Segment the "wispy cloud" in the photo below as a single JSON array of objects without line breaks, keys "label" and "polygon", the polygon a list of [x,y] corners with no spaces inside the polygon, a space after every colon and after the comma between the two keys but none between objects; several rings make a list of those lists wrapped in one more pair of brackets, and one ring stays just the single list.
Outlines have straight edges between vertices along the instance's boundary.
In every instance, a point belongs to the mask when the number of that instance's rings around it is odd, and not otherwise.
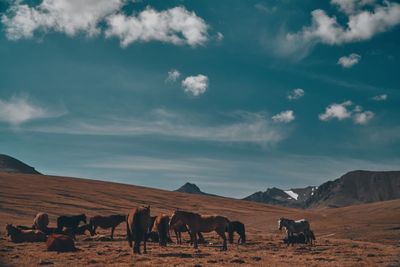
[{"label": "wispy cloud", "polygon": [[48,109],[35,104],[29,99],[28,95],[15,95],[8,100],[4,99],[0,99],[0,122],[5,122],[14,125],[19,125],[32,120],[48,118],[61,116],[61,115],[65,114],[65,111],[60,112],[52,111]]},{"label": "wispy cloud", "polygon": [[350,68],[359,63],[360,59],[361,61],[361,56],[357,54],[353,53],[348,56],[344,56],[340,57],[337,63],[338,64],[342,66],[344,68]]},{"label": "wispy cloud", "polygon": [[176,82],[178,78],[182,75],[181,74],[178,70],[174,69],[172,69],[169,71],[168,72],[166,80],[168,82]]},{"label": "wispy cloud", "polygon": [[28,129],[32,131],[63,134],[92,135],[127,136],[151,135],[166,136],[178,138],[186,138],[206,141],[240,143],[254,143],[262,145],[270,145],[275,144],[286,138],[288,132],[271,123],[265,113],[253,113],[241,111],[237,111],[224,116],[225,122],[217,123],[209,123],[206,118],[178,114],[159,109],[154,111],[148,116],[137,119],[124,119],[113,117],[103,119],[85,120],[77,120],[65,122],[61,125],[43,126],[36,126]]},{"label": "wispy cloud", "polygon": [[299,88],[297,88],[292,90],[288,93],[287,99],[288,98],[290,100],[295,100],[300,98],[304,96],[305,93],[303,89]]},{"label": "wispy cloud", "polygon": [[276,122],[279,122],[288,123],[294,120],[295,119],[294,112],[291,110],[285,110],[287,111],[283,111],[273,116],[272,115],[272,120]]},{"label": "wispy cloud", "polygon": [[371,99],[375,101],[386,101],[388,97],[388,95],[386,94],[380,94],[382,95],[377,95],[372,97]]}]

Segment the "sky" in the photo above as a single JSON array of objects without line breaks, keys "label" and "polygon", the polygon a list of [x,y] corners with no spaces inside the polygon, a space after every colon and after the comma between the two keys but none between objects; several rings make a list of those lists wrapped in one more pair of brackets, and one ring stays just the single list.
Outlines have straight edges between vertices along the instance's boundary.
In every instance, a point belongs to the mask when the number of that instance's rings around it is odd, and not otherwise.
[{"label": "sky", "polygon": [[352,170],[400,170],[400,1],[356,0],[304,1],[182,0],[160,1],[134,0],[46,0],[24,1],[0,0],[0,152],[18,158],[46,174],[91,178],[173,190],[187,182],[194,182],[205,192],[237,198],[274,186],[285,189],[320,184]]}]

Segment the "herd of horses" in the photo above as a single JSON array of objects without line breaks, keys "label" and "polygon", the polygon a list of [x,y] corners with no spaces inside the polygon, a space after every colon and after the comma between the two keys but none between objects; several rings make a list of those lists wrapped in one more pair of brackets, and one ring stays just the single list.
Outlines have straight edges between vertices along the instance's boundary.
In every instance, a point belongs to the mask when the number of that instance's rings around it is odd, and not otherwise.
[{"label": "herd of horses", "polygon": [[[246,234],[244,224],[238,221],[230,221],[227,217],[216,215],[203,215],[196,213],[187,211],[179,210],[174,211],[171,216],[164,214],[157,216],[151,216],[149,205],[133,209],[126,215],[118,214],[107,216],[97,216],[91,217],[88,221],[85,214],[73,215],[68,216],[62,215],[57,218],[57,227],[49,227],[49,218],[48,214],[40,212],[35,216],[32,227],[22,226],[13,226],[11,223],[6,225],[7,234],[12,242],[18,243],[25,242],[46,242],[48,251],[76,251],[74,244],[75,236],[85,234],[86,230],[92,236],[96,235],[97,228],[107,229],[111,229],[111,239],[113,239],[115,228],[122,223],[126,222],[126,238],[134,254],[140,254],[141,242],[143,246],[144,253],[147,253],[147,242],[150,240],[154,242],[158,242],[160,246],[165,246],[172,241],[170,235],[170,230],[175,233],[177,244],[182,244],[182,233],[187,232],[190,237],[190,242],[196,250],[199,243],[205,243],[202,233],[216,232],[222,240],[221,250],[227,250],[227,241],[233,244],[235,231],[239,236],[238,244],[242,244],[246,243]],[[286,229],[287,235],[283,243],[290,244],[299,243],[312,244],[315,239],[314,234],[310,227],[310,223],[305,219],[296,221],[284,218],[280,218],[278,221],[279,230]]]}]

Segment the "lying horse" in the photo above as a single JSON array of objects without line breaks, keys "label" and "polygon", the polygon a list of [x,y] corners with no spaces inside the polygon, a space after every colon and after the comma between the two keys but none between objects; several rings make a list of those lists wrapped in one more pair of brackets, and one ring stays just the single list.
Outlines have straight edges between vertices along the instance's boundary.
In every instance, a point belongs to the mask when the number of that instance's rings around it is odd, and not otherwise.
[{"label": "lying horse", "polygon": [[7,236],[9,236],[12,242],[16,243],[29,242],[45,242],[46,240],[46,235],[42,232],[38,230],[21,230],[15,227],[11,224],[7,224],[6,226]]},{"label": "lying horse", "polygon": [[48,226],[49,222],[49,218],[47,213],[45,213],[41,212],[37,214],[34,219],[33,228],[40,231],[45,232]]},{"label": "lying horse", "polygon": [[132,247],[132,243],[134,240],[133,252],[139,254],[140,254],[140,244],[142,240],[144,244],[144,253],[147,253],[146,245],[147,239],[147,235],[149,228],[149,224],[151,219],[150,216],[150,206],[146,207],[140,207],[136,209],[131,210],[128,214],[126,219],[127,233],[127,237],[129,246]]},{"label": "lying horse", "polygon": [[[75,228],[69,227],[64,227],[62,231],[60,232],[59,233],[67,235],[73,238],[74,240],[76,235],[84,235],[87,230],[92,236],[94,235],[90,224],[85,224]],[[55,233],[57,233],[56,231]]]},{"label": "lying horse", "polygon": [[52,234],[47,238],[46,245],[48,251],[67,252],[72,252],[76,251],[76,246],[75,248],[74,240],[69,236],[68,236],[61,234]]},{"label": "lying horse", "polygon": [[244,244],[246,241],[245,228],[244,224],[238,221],[231,221],[229,225],[228,231],[229,233],[229,240],[231,244],[233,243],[234,233],[235,232],[239,234],[238,244]]},{"label": "lying horse", "polygon": [[162,246],[167,246],[168,238],[169,240],[169,223],[170,219],[168,215],[162,214],[164,215],[158,216],[157,216],[155,220],[153,225],[152,230],[157,232],[158,233],[159,241],[159,245]]},{"label": "lying horse", "polygon": [[229,226],[229,221],[226,217],[220,216],[206,216],[191,212],[176,210],[173,214],[170,221],[170,227],[178,223],[181,223],[187,226],[188,229],[194,244],[194,248],[198,249],[198,245],[197,234],[200,232],[209,232],[214,231],[223,239],[223,243],[222,250],[227,250],[227,241],[225,233]]},{"label": "lying horse", "polygon": [[90,218],[89,223],[91,226],[91,232],[93,236],[94,234],[95,236],[97,227],[99,227],[103,229],[107,229],[111,228],[111,239],[113,239],[114,232],[116,227],[127,219],[125,215],[111,215],[109,216],[95,216]]},{"label": "lying horse", "polygon": [[[174,232],[177,240],[177,244],[182,244],[182,232],[188,232],[189,236],[190,234],[188,228],[182,223],[178,223],[174,225],[170,225],[170,230],[171,228]],[[206,242],[201,232],[199,232],[197,233],[198,239],[198,243],[206,243]],[[193,240],[192,239],[190,240],[191,244],[193,244]],[[189,237],[191,238],[191,236]]]},{"label": "lying horse", "polygon": [[307,240],[308,236],[307,234],[310,230],[310,225],[308,221],[304,219],[295,221],[290,219],[284,218],[283,217],[278,220],[279,231],[283,229],[281,228],[285,228],[287,232],[287,235],[288,239],[294,234],[298,234],[303,233]]},{"label": "lying horse", "polygon": [[62,231],[63,227],[74,229],[74,230],[77,229],[81,221],[86,224],[87,223],[85,214],[79,214],[81,215],[66,216],[62,216],[58,217],[57,222],[57,229],[58,227],[59,231]]}]

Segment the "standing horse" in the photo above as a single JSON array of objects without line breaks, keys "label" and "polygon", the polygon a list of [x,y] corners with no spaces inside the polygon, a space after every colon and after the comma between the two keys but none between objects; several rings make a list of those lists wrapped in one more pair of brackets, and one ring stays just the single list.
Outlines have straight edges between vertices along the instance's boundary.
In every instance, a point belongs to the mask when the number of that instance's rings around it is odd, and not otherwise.
[{"label": "standing horse", "polygon": [[29,242],[45,242],[46,240],[46,235],[42,232],[38,230],[21,230],[15,227],[11,224],[7,224],[6,226],[7,236],[9,236],[12,242],[16,243]]},{"label": "standing horse", "polygon": [[154,230],[158,232],[159,240],[159,245],[162,246],[167,246],[167,244],[169,237],[169,223],[170,219],[168,215],[162,214],[164,215],[159,216],[158,215],[154,221],[154,224],[152,228]]},{"label": "standing horse", "polygon": [[222,250],[227,250],[227,241],[225,233],[229,226],[229,221],[226,217],[220,216],[207,216],[185,211],[178,210],[173,213],[170,222],[170,226],[180,223],[186,225],[193,241],[194,247],[196,250],[198,247],[197,233],[202,232],[209,232],[214,231],[223,239],[223,243]]},{"label": "standing horse", "polygon": [[114,232],[116,227],[127,219],[125,215],[111,215],[109,216],[95,216],[90,218],[89,223],[91,226],[91,234],[95,236],[97,227],[99,227],[103,229],[106,229],[111,228],[111,239],[113,239]]},{"label": "standing horse", "polygon": [[238,243],[238,244],[242,244],[246,243],[246,239],[245,228],[244,224],[238,221],[231,221],[229,225],[228,231],[229,233],[229,240],[231,244],[233,243],[234,233],[235,232],[237,232],[239,236]]},{"label": "standing horse", "polygon": [[86,224],[87,223],[86,216],[85,214],[79,214],[81,215],[66,216],[62,216],[58,217],[57,222],[57,227],[59,231],[62,231],[63,227],[70,228],[74,230],[76,230],[79,225],[81,221]]},{"label": "standing horse", "polygon": [[293,234],[297,234],[302,233],[306,236],[306,240],[308,243],[308,237],[309,237],[308,233],[310,230],[310,225],[308,221],[304,219],[295,221],[290,219],[284,218],[283,217],[278,220],[279,231],[283,229],[281,228],[286,228],[288,240]]},{"label": "standing horse", "polygon": [[[171,225],[170,223],[170,230],[171,228],[174,232],[177,240],[177,244],[182,244],[182,232],[188,232],[189,236],[191,237],[188,229],[185,224],[181,223],[176,223],[175,225]],[[199,232],[197,233],[198,239],[198,243],[206,243],[206,242],[201,232]],[[193,240],[191,239],[189,243],[193,244]]]},{"label": "standing horse", "polygon": [[34,229],[39,230],[46,233],[49,222],[49,218],[47,213],[40,212],[35,216],[33,226]]},{"label": "standing horse", "polygon": [[126,218],[127,232],[127,237],[129,246],[132,247],[132,241],[134,241],[133,252],[139,254],[140,254],[140,244],[142,240],[144,244],[144,253],[147,253],[146,245],[147,239],[147,235],[149,228],[149,224],[151,219],[150,216],[150,206],[145,207],[140,207],[136,209],[130,211]]}]

